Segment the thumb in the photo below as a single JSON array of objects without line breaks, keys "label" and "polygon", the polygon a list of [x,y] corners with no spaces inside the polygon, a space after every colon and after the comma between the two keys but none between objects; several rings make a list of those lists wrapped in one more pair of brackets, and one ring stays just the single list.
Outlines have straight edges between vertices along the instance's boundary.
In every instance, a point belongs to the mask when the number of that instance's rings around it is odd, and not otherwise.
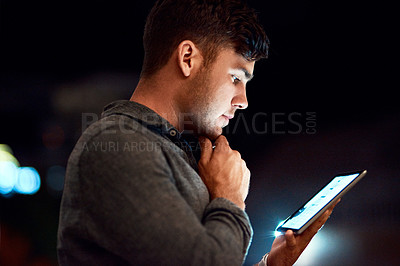
[{"label": "thumb", "polygon": [[201,160],[205,160],[207,163],[210,159],[212,154],[213,149],[212,148],[212,144],[210,140],[208,138],[201,136],[200,138],[199,136],[199,141],[201,149]]},{"label": "thumb", "polygon": [[285,237],[287,245],[290,248],[294,248],[296,245],[296,240],[294,234],[292,230],[287,230],[285,234]]}]

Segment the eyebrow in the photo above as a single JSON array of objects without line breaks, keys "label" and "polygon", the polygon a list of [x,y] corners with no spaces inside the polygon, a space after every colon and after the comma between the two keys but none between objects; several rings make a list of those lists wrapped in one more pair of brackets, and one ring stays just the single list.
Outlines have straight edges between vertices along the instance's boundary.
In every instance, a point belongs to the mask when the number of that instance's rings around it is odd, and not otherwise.
[{"label": "eyebrow", "polygon": [[241,71],[243,71],[248,82],[249,81],[254,77],[254,75],[249,73],[245,68],[237,68]]}]

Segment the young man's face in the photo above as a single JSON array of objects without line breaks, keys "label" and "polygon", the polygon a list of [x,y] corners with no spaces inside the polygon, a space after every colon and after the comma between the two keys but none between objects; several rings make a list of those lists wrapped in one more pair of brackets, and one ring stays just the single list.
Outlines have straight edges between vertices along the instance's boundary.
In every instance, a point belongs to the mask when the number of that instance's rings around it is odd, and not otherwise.
[{"label": "young man's face", "polygon": [[189,113],[193,128],[198,135],[204,135],[211,139],[215,139],[222,134],[222,128],[228,125],[230,119],[232,119],[237,109],[245,109],[248,105],[246,94],[246,83],[252,78],[254,69],[254,61],[249,62],[242,56],[238,54],[232,49],[223,49],[212,64],[208,68],[204,68],[197,74],[193,78],[185,98],[187,112]]}]

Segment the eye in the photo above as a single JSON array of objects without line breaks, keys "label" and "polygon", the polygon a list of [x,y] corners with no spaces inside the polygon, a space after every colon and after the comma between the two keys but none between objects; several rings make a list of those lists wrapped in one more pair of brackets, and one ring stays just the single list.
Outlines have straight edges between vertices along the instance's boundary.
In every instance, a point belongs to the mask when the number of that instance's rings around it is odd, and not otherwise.
[{"label": "eye", "polygon": [[242,80],[235,75],[232,75],[232,81],[235,85],[237,84]]}]

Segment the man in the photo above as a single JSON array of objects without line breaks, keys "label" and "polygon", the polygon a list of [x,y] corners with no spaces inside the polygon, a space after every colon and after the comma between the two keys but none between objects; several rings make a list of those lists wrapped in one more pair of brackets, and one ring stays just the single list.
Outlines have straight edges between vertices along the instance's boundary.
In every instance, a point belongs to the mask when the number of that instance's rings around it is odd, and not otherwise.
[{"label": "man", "polygon": [[[145,56],[140,80],[130,100],[114,102],[106,107],[101,120],[93,124],[85,131],[71,154],[68,164],[65,187],[61,207],[58,241],[59,261],[61,265],[126,265],[239,265],[243,263],[252,235],[252,231],[248,217],[244,211],[249,184],[250,173],[239,153],[231,149],[227,140],[222,134],[222,128],[227,125],[237,109],[247,108],[246,84],[253,76],[255,60],[267,57],[268,40],[253,11],[239,1],[215,0],[161,0],[156,3],[149,15],[145,27],[144,40]],[[258,265],[292,265],[331,213],[331,208],[304,233],[296,236],[290,231],[275,240],[269,255],[264,256]],[[202,153],[198,153],[198,139]]]}]

